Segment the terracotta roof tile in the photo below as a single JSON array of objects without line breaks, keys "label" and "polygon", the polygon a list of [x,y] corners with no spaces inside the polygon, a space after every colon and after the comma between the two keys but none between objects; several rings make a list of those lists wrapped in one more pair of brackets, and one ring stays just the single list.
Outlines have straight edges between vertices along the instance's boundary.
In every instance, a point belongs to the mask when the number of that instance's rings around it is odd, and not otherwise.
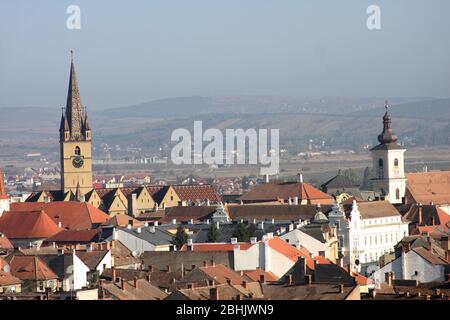
[{"label": "terracotta roof tile", "polygon": [[0,232],[4,233],[9,239],[16,239],[47,238],[57,233],[61,230],[49,216],[43,211],[26,211],[22,212],[5,212],[0,218]]},{"label": "terracotta roof tile", "polygon": [[13,256],[10,262],[11,269],[11,273],[16,277],[22,280],[46,280],[57,279],[58,277],[48,266],[42,259],[36,256]]},{"label": "terracotta roof tile", "polygon": [[220,198],[219,196],[211,185],[172,185],[173,188],[182,201],[196,201],[201,200],[199,201],[209,200],[215,202],[219,202]]},{"label": "terracotta roof tile", "polygon": [[88,203],[84,202],[66,201],[68,202],[59,201],[55,202],[34,202],[12,203],[11,206],[11,211],[16,212],[38,210],[44,210],[55,223],[61,222],[63,228],[71,230],[82,230],[91,229],[93,224],[101,224],[110,218],[107,214]]},{"label": "terracotta roof tile", "polygon": [[4,286],[8,286],[15,285],[23,283],[21,282],[23,281],[18,278],[13,276],[12,273],[8,272],[5,272],[0,270],[0,287]]},{"label": "terracotta roof tile", "polygon": [[98,240],[100,229],[94,229],[92,230],[65,230],[61,231],[54,235],[46,239],[44,243],[50,243],[54,242],[59,243],[84,243],[97,242]]},{"label": "terracotta roof tile", "polygon": [[0,249],[12,249],[14,248],[12,244],[9,240],[4,234],[0,232]]},{"label": "terracotta roof tile", "polygon": [[438,171],[434,172],[406,173],[407,183],[407,189],[417,203],[428,204],[432,202],[437,205],[450,203],[450,171]]},{"label": "terracotta roof tile", "polygon": [[312,204],[333,204],[333,197],[306,183],[269,183],[267,184],[260,184],[255,186],[248,192],[239,198],[242,201],[275,201],[279,199],[282,199],[286,201],[290,198],[293,200],[296,196],[300,202],[305,201]]},{"label": "terracotta roof tile", "polygon": [[309,251],[307,249],[303,248],[298,249],[287,243],[287,242],[276,236],[272,237],[274,238],[268,240],[269,246],[270,247],[280,253],[287,257],[291,260],[295,262],[297,261],[299,257],[305,257],[307,265],[310,269],[314,269],[314,262]]},{"label": "terracotta roof tile", "polygon": [[213,266],[210,265],[205,267],[200,267],[199,269],[212,279],[215,279],[216,283],[221,284],[227,283],[228,279],[232,281],[233,284],[241,284],[245,279],[236,272],[227,267],[222,264],[216,264]]},{"label": "terracotta roof tile", "polygon": [[245,271],[244,274],[246,276],[252,280],[255,281],[259,281],[262,274],[264,276],[265,281],[270,281],[268,282],[275,281],[276,281],[280,278],[276,276],[276,275],[269,271],[265,271],[262,269],[259,268],[255,270]]}]

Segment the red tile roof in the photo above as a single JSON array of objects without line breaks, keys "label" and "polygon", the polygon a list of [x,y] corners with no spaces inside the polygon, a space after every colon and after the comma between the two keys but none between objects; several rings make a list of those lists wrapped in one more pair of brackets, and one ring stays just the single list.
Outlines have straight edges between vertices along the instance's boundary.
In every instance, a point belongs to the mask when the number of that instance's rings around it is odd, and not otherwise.
[{"label": "red tile roof", "polygon": [[[203,252],[214,251],[233,251],[238,244],[241,250],[246,250],[252,246],[252,244],[244,242],[240,242],[240,243],[233,244],[229,243],[194,243],[193,246],[193,251]],[[184,245],[183,246],[179,251],[187,251],[187,247],[188,246]]]},{"label": "red tile roof", "polygon": [[133,217],[127,215],[119,214],[121,215],[116,215],[112,217],[102,224],[105,225],[109,225],[116,226],[125,227],[129,224],[130,220],[132,221],[132,225],[136,227],[143,226],[144,222],[138,220],[133,218]]},{"label": "red tile roof", "polygon": [[11,273],[16,277],[22,280],[46,280],[57,279],[58,277],[48,266],[43,260],[36,256],[13,256],[10,262],[11,269]]},{"label": "red tile roof", "polygon": [[301,201],[306,201],[311,204],[333,204],[334,200],[333,197],[306,183],[268,183],[254,186],[251,190],[239,198],[240,200],[249,202],[254,201],[275,201],[279,199],[288,200],[290,197],[293,201],[297,196],[300,204]]},{"label": "red tile roof", "polygon": [[4,233],[8,238],[13,239],[47,238],[57,233],[61,230],[51,218],[43,211],[26,211],[22,212],[5,212],[0,218],[0,232]]},{"label": "red tile roof", "polygon": [[10,272],[5,272],[0,270],[0,287],[4,286],[8,286],[20,284],[23,282],[18,278],[14,277]]},{"label": "red tile roof", "polygon": [[276,281],[280,278],[276,276],[276,275],[269,271],[265,271],[259,268],[258,269],[244,272],[244,275],[251,279],[253,281],[259,281],[261,275],[264,275],[264,280],[267,281],[271,282],[272,281]]},{"label": "red tile roof", "polygon": [[358,284],[363,286],[373,284],[373,281],[370,279],[356,272],[352,272],[352,275],[355,279]]},{"label": "red tile roof", "polygon": [[55,202],[34,202],[12,203],[10,210],[15,212],[39,210],[44,210],[55,223],[61,222],[63,228],[71,230],[82,230],[91,229],[93,224],[101,224],[110,218],[107,214],[88,203],[84,202],[76,202],[72,201],[62,202],[57,201]]},{"label": "red tile roof", "polygon": [[13,246],[9,240],[4,234],[0,232],[0,249],[13,249]]},{"label": "red tile roof", "polygon": [[295,262],[297,261],[299,257],[305,257],[307,266],[311,269],[314,269],[314,262],[309,251],[304,248],[297,249],[285,241],[275,235],[273,238],[268,240],[269,247],[287,257],[291,260]]},{"label": "red tile roof", "polygon": [[221,201],[219,196],[211,185],[172,185],[173,188],[182,201],[194,201],[201,200],[199,201],[208,200],[216,202]]},{"label": "red tile roof", "polygon": [[227,279],[231,280],[233,284],[240,284],[246,279],[242,277],[239,274],[227,267],[222,264],[217,264],[213,266],[200,267],[199,269],[202,271],[211,278],[215,280],[216,283],[221,284],[227,283]]},{"label": "red tile roof", "polygon": [[436,205],[446,204],[450,204],[450,171],[437,171],[433,172],[406,173],[407,183],[407,189],[417,203],[428,204],[431,202]]},{"label": "red tile roof", "polygon": [[315,260],[317,264],[332,264],[332,262],[328,259],[322,256],[317,256],[315,257],[314,258],[314,262]]},{"label": "red tile roof", "polygon": [[98,236],[100,231],[99,229],[95,229],[91,230],[64,230],[48,238],[43,242],[50,243],[54,242],[59,243],[86,243],[95,242],[98,240]]}]

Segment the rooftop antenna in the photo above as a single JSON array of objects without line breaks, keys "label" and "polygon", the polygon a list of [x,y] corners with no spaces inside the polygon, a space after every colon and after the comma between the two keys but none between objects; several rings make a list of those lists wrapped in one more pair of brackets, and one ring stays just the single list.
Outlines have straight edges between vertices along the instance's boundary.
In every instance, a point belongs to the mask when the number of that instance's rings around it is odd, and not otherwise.
[{"label": "rooftop antenna", "polygon": [[70,52],[71,56],[71,60],[73,63],[73,51],[71,48]]}]

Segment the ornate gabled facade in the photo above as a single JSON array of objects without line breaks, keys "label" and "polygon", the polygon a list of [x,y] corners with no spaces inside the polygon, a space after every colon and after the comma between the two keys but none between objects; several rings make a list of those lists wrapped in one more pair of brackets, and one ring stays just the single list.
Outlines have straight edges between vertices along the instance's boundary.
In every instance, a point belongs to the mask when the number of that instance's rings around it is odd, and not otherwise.
[{"label": "ornate gabled facade", "polygon": [[371,180],[374,192],[380,193],[382,200],[387,200],[394,204],[401,204],[405,195],[406,184],[406,180],[404,172],[404,154],[406,150],[405,148],[397,143],[398,138],[394,133],[391,127],[392,119],[389,110],[389,106],[387,102],[385,104],[386,112],[383,118],[383,131],[378,137],[379,144],[370,150],[372,155],[373,163],[373,170],[375,177]]},{"label": "ornate gabled facade", "polygon": [[65,192],[72,192],[80,197],[89,192],[92,188],[92,157],[91,134],[91,129],[86,111],[82,104],[79,91],[73,59],[72,56],[68,92],[66,106],[62,114],[60,127],[61,169],[61,189]]}]

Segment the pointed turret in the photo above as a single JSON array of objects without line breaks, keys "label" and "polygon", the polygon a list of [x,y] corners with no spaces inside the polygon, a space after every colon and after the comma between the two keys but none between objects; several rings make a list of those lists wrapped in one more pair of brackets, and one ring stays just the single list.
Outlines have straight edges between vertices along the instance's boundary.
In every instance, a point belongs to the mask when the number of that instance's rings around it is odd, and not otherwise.
[{"label": "pointed turret", "polygon": [[76,75],[75,67],[73,59],[73,51],[71,51],[72,56],[71,61],[71,67],[70,72],[69,83],[65,115],[66,119],[67,119],[70,132],[70,138],[74,140],[80,140],[84,138],[83,126],[84,124],[84,109],[81,101]]}]

